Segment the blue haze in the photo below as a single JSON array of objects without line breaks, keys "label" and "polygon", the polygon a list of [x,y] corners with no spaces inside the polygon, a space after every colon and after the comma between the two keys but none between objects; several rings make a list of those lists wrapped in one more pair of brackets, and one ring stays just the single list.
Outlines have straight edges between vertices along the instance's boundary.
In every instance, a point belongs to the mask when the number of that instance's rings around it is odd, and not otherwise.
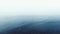
[{"label": "blue haze", "polygon": [[5,17],[0,17],[0,34],[60,34],[60,17],[58,16],[12,16],[8,17],[9,16]]}]

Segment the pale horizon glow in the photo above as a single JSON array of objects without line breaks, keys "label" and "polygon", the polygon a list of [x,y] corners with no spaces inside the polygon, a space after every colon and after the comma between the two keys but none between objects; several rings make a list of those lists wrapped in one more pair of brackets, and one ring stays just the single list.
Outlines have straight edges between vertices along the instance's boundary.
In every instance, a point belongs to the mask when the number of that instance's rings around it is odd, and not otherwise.
[{"label": "pale horizon glow", "polygon": [[0,3],[0,15],[60,15],[60,0],[45,0],[47,1],[43,0],[36,0],[34,1],[35,0],[27,1],[29,0],[24,1],[20,0],[14,0],[16,1],[12,0],[8,1],[9,0],[3,1],[1,0]]}]

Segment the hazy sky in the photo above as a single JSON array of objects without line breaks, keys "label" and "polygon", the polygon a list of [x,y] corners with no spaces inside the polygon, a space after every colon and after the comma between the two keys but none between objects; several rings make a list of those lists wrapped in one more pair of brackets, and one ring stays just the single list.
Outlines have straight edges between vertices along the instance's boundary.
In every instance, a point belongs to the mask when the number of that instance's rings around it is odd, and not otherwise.
[{"label": "hazy sky", "polygon": [[59,12],[60,14],[60,0],[0,0],[0,15],[60,15]]}]

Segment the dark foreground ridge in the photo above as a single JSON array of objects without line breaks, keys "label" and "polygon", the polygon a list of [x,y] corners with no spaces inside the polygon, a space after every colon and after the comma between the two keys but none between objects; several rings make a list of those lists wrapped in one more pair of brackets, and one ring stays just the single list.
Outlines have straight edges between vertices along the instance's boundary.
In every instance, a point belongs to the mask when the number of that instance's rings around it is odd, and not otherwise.
[{"label": "dark foreground ridge", "polygon": [[59,21],[57,25],[57,21],[50,21],[48,22],[44,23],[46,24],[41,24],[38,22],[34,23],[30,23],[22,26],[20,27],[14,28],[10,30],[7,31],[6,34],[60,34],[60,23]]}]

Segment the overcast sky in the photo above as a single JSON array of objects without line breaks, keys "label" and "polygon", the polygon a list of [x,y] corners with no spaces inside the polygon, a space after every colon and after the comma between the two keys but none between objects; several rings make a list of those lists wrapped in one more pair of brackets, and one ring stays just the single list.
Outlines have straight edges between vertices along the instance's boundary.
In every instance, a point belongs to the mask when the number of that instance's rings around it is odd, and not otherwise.
[{"label": "overcast sky", "polygon": [[0,0],[0,15],[60,15],[60,0]]}]

